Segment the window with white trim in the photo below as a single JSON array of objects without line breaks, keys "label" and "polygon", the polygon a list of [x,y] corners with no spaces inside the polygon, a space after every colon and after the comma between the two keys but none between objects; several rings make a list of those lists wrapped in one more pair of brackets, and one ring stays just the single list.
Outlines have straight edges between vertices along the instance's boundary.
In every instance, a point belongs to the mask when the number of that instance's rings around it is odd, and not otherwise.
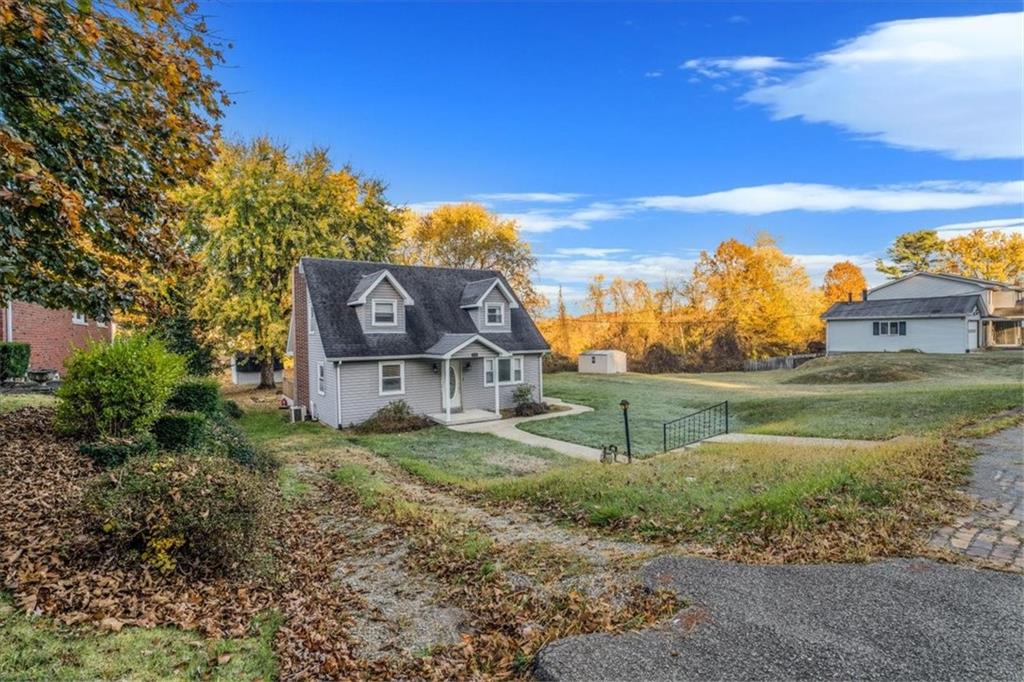
[{"label": "window with white trim", "polygon": [[401,395],[405,393],[404,388],[404,361],[379,362],[379,395],[383,396],[388,395]]},{"label": "window with white trim", "polygon": [[504,311],[505,307],[503,303],[487,303],[485,306],[485,324],[489,326],[504,326]]},{"label": "window with white trim", "polygon": [[494,364],[497,360],[499,386],[500,385],[518,384],[523,382],[523,359],[520,355],[509,358],[484,358],[484,382],[485,386],[494,386]]},{"label": "window with white trim", "polygon": [[875,336],[907,336],[907,321],[876,321],[872,323],[872,334]]},{"label": "window with white trim", "polygon": [[317,361],[317,391],[319,395],[325,395],[325,369],[323,361]]},{"label": "window with white trim", "polygon": [[80,312],[72,311],[71,318],[72,323],[78,325],[83,325],[87,324],[86,318],[85,314]]},{"label": "window with white trim", "polygon": [[391,300],[372,300],[372,324],[376,326],[393,326],[397,325],[397,319],[396,302]]}]

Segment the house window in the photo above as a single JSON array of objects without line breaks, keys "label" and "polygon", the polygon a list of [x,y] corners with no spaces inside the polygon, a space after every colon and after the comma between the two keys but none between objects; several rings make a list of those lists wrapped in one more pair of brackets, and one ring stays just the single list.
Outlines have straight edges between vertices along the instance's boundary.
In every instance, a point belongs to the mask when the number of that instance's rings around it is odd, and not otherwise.
[{"label": "house window", "polygon": [[393,301],[382,301],[374,300],[372,303],[372,316],[373,324],[379,326],[395,326],[397,323],[396,310],[396,303]]},{"label": "house window", "polygon": [[500,385],[522,383],[523,379],[523,357],[514,357],[510,358],[485,358],[484,363],[484,380],[485,386],[494,386],[494,364],[496,360],[498,364],[498,380]]},{"label": "house window", "polygon": [[874,336],[907,336],[907,321],[877,321],[872,323],[872,332]]},{"label": "house window", "polygon": [[71,317],[72,323],[78,325],[83,325],[87,324],[85,314],[73,311]]},{"label": "house window", "polygon": [[316,334],[318,330],[316,320],[315,314],[313,312],[311,302],[307,300],[307,320],[308,334],[311,335]]},{"label": "house window", "polygon": [[317,366],[317,391],[319,395],[325,395],[325,370],[323,361],[318,361]]},{"label": "house window", "polygon": [[379,394],[383,396],[386,395],[399,395],[404,394],[404,361],[398,361],[394,362],[379,362]]},{"label": "house window", "polygon": [[485,324],[491,326],[502,326],[504,323],[504,305],[500,303],[488,303],[485,307]]}]

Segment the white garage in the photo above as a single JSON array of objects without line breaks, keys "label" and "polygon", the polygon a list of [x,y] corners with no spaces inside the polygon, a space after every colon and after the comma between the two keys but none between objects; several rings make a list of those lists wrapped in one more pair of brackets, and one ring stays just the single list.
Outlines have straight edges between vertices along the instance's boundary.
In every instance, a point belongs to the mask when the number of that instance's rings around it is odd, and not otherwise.
[{"label": "white garage", "polygon": [[580,354],[578,360],[578,372],[583,373],[608,374],[626,373],[627,369],[625,352],[618,350],[589,350]]}]

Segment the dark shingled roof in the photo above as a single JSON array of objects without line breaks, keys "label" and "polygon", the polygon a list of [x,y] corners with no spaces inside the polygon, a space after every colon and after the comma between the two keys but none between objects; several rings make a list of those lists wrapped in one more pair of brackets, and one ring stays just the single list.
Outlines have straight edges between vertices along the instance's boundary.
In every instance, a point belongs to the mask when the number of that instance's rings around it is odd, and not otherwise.
[{"label": "dark shingled roof", "polygon": [[384,271],[382,269],[363,275],[359,281],[353,289],[348,299],[348,303],[352,303],[358,300],[370,287],[376,280],[378,275]]},{"label": "dark shingled roof", "polygon": [[[507,281],[496,271],[396,265],[371,262],[305,258],[301,261],[309,292],[309,296],[326,356],[331,359],[340,358],[423,355],[447,334],[478,334],[508,351],[547,350],[549,346],[521,304],[509,310],[511,333],[480,333],[467,310],[461,308],[461,299],[468,283],[497,277],[508,287]],[[349,306],[347,302],[363,277],[383,269],[389,271],[415,301],[405,308],[406,333],[364,334],[357,316],[358,306]]]},{"label": "dark shingled roof", "polygon": [[477,304],[484,295],[489,290],[496,280],[493,276],[488,278],[471,282],[465,285],[461,299],[460,306],[473,306]]},{"label": "dark shingled roof", "polygon": [[970,315],[976,307],[980,305],[978,294],[967,295],[927,298],[887,299],[862,301],[849,303],[845,302],[836,303],[823,314],[823,319],[862,319],[887,318],[958,317]]}]

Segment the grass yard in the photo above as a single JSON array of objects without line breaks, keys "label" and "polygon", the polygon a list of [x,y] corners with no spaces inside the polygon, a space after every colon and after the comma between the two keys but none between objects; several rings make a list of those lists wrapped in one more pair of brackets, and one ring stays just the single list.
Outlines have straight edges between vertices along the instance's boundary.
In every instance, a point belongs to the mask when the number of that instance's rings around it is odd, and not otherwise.
[{"label": "grass yard", "polygon": [[44,394],[4,394],[0,396],[0,414],[2,414],[26,407],[34,407],[47,406],[55,404],[55,399],[52,395]]},{"label": "grass yard", "polygon": [[277,678],[277,666],[270,646],[277,620],[269,616],[260,623],[251,637],[237,639],[207,640],[196,634],[172,628],[147,629],[128,627],[114,634],[82,627],[70,628],[62,627],[45,618],[31,618],[15,611],[6,597],[0,595],[0,680],[170,680],[219,679],[273,680]]},{"label": "grass yard", "polygon": [[662,423],[721,401],[729,400],[732,430],[766,434],[865,439],[885,439],[901,435],[925,435],[939,433],[970,420],[1024,405],[1024,355],[1018,351],[969,355],[943,356],[916,354],[867,354],[818,359],[796,370],[707,374],[597,376],[563,373],[545,376],[545,394],[594,408],[594,412],[569,417],[526,423],[519,427],[530,432],[592,446],[615,443],[623,450],[624,440],[620,400],[629,399],[631,430],[635,453],[652,454],[662,450]]}]

